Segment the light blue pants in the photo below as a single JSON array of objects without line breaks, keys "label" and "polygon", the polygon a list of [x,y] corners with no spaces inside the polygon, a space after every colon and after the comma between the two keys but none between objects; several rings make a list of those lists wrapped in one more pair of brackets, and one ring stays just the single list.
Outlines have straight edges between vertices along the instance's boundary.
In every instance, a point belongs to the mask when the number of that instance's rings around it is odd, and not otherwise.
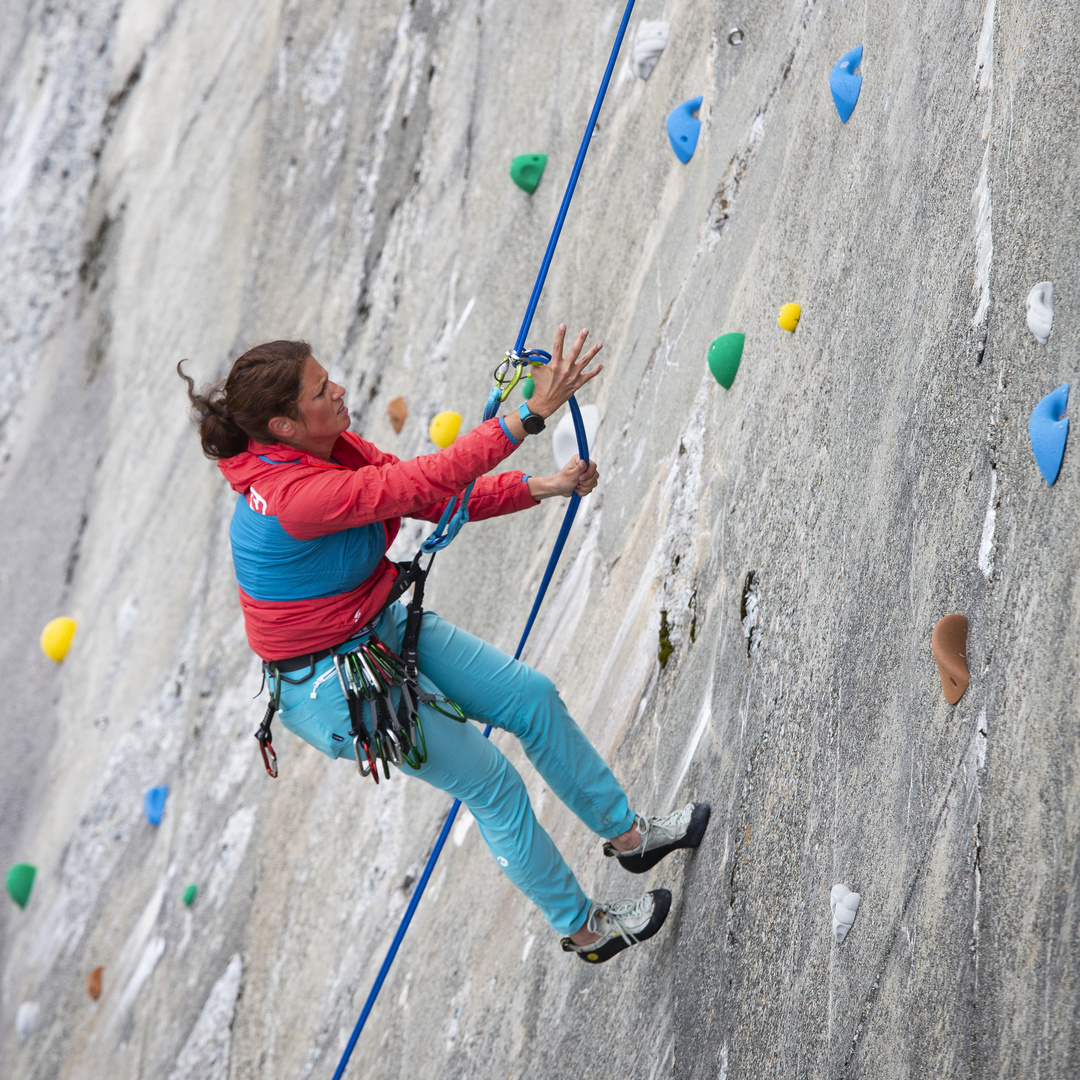
[{"label": "light blue pants", "polygon": [[[429,693],[440,693],[457,702],[469,717],[514,734],[551,790],[595,833],[608,839],[631,829],[635,821],[625,794],[608,767],[569,714],[550,679],[429,611],[425,612],[418,648],[421,689]],[[418,770],[400,769],[461,800],[472,813],[487,844],[506,876],[538,906],[555,930],[566,935],[581,929],[592,905],[547,832],[536,821],[522,777],[500,751],[472,723],[461,723],[423,706],[421,717],[428,759]],[[286,728],[329,756],[354,758],[347,707],[329,656],[299,685],[282,681],[280,720]],[[375,633],[397,652],[406,619],[406,606],[396,602],[380,618]]]}]

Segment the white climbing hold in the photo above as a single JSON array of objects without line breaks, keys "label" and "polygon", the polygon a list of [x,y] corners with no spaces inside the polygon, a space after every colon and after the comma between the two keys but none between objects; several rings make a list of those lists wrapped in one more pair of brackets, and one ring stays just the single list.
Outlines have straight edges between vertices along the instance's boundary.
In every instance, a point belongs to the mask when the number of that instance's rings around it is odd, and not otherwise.
[{"label": "white climbing hold", "polygon": [[20,1005],[16,1015],[15,1026],[18,1039],[21,1044],[25,1044],[36,1030],[40,1017],[40,1004],[34,1001],[26,1001]]},{"label": "white climbing hold", "polygon": [[[552,448],[557,468],[561,470],[579,450],[572,416],[568,411],[556,427],[552,437]],[[599,409],[591,404],[580,407],[591,457],[600,421]]]},{"label": "white climbing hold", "polygon": [[670,22],[651,20],[643,20],[639,22],[634,41],[632,65],[635,75],[645,80],[651,75],[669,38]]},{"label": "white climbing hold", "polygon": [[838,944],[843,942],[855,919],[861,898],[860,894],[851,892],[845,884],[835,884],[832,889],[830,897],[830,905],[833,915],[833,935]]},{"label": "white climbing hold", "polygon": [[1046,344],[1048,338],[1051,331],[1053,319],[1052,299],[1053,293],[1053,282],[1045,281],[1037,284],[1031,289],[1026,301],[1027,325],[1039,343]]}]

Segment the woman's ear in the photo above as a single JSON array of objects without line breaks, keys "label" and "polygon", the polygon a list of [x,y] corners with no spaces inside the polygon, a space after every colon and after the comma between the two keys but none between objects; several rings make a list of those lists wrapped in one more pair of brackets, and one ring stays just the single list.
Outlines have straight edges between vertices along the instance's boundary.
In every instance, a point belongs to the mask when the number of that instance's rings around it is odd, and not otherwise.
[{"label": "woman's ear", "polygon": [[285,440],[291,437],[295,434],[295,425],[293,421],[286,417],[272,417],[267,426],[270,432],[277,438],[281,440]]}]

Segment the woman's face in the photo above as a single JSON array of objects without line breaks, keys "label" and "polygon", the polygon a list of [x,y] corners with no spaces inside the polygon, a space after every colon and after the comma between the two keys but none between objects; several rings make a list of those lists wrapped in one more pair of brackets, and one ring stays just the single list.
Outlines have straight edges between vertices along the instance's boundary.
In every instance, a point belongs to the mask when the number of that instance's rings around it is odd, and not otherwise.
[{"label": "woman's face", "polygon": [[300,415],[296,440],[311,444],[332,442],[349,427],[350,416],[343,400],[345,393],[344,388],[330,381],[324,368],[311,356],[305,362],[298,407]]}]

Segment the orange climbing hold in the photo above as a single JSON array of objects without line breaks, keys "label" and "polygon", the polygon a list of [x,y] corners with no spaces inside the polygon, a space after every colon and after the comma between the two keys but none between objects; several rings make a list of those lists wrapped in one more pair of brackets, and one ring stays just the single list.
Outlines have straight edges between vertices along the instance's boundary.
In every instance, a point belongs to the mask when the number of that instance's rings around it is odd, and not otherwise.
[{"label": "orange climbing hold", "polygon": [[87,979],[87,988],[89,995],[93,1000],[97,1000],[102,992],[103,974],[103,966],[98,966],[91,971]]},{"label": "orange climbing hold", "polygon": [[932,633],[931,645],[938,666],[945,698],[950,705],[957,704],[969,685],[970,677],[966,656],[968,621],[964,615],[953,614],[942,617],[935,626]]},{"label": "orange climbing hold", "polygon": [[403,427],[408,414],[408,409],[404,398],[399,396],[388,403],[387,408],[388,417],[395,433],[400,433]]}]

